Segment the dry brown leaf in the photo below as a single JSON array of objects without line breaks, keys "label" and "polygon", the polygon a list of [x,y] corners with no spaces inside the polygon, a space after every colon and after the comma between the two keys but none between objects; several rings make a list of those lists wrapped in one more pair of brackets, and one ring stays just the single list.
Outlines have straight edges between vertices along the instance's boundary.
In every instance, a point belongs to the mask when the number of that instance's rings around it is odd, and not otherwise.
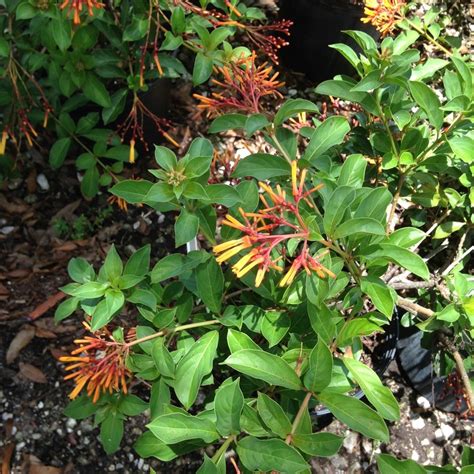
[{"label": "dry brown leaf", "polygon": [[28,363],[21,363],[20,361],[19,367],[21,375],[30,380],[37,383],[47,383],[47,378],[41,370],[34,366]]},{"label": "dry brown leaf", "polygon": [[6,445],[3,450],[2,470],[2,474],[10,474],[11,470],[10,469],[10,464],[11,460],[14,450],[15,444],[11,442]]},{"label": "dry brown leaf", "polygon": [[51,354],[55,359],[59,360],[59,358],[63,356],[67,356],[69,354],[65,351],[54,347],[49,347],[49,350]]},{"label": "dry brown leaf", "polygon": [[0,296],[7,296],[9,295],[9,291],[4,285],[0,283]]},{"label": "dry brown leaf", "polygon": [[12,214],[17,213],[21,214],[22,213],[26,212],[29,208],[29,206],[23,202],[18,202],[14,202],[10,200],[7,200],[7,199],[4,195],[0,194],[0,208],[4,209],[7,212]]},{"label": "dry brown leaf", "polygon": [[47,466],[42,463],[40,459],[35,456],[30,454],[25,460],[23,467],[23,472],[30,474],[64,474],[64,468],[61,468],[53,466]]},{"label": "dry brown leaf", "polygon": [[53,247],[57,251],[69,252],[77,249],[77,247],[76,243],[69,241],[61,245]]},{"label": "dry brown leaf", "polygon": [[54,306],[66,296],[62,291],[50,296],[47,300],[35,308],[30,314],[30,319],[35,320],[41,316]]},{"label": "dry brown leaf", "polygon": [[17,270],[13,270],[7,273],[7,276],[11,278],[24,278],[28,276],[32,273],[31,270],[25,269],[15,269]]},{"label": "dry brown leaf", "polygon": [[6,355],[6,360],[7,364],[11,364],[17,357],[23,348],[24,349],[35,336],[35,327],[28,325],[26,325],[19,331],[11,342],[8,348]]}]

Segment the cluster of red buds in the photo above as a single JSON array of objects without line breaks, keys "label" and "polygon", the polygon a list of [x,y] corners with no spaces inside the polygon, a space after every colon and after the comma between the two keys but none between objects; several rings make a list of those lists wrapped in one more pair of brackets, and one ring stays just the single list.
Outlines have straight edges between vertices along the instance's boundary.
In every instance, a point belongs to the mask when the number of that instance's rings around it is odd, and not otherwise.
[{"label": "cluster of red buds", "polygon": [[371,24],[380,32],[382,37],[391,34],[396,27],[398,22],[403,19],[402,10],[406,3],[404,0],[364,0],[364,13],[366,16],[362,18],[362,22]]},{"label": "cluster of red buds", "polygon": [[211,83],[217,87],[209,97],[197,94],[193,96],[200,100],[198,108],[207,111],[209,116],[213,116],[230,111],[239,111],[245,113],[258,113],[262,111],[262,98],[270,96],[283,98],[282,94],[277,90],[283,86],[284,82],[278,80],[279,72],[274,72],[272,66],[265,62],[260,65],[256,65],[256,55],[254,53],[247,57],[243,57],[224,66],[215,68],[217,72],[223,79],[212,78]]},{"label": "cluster of red buds", "polygon": [[[117,391],[127,393],[127,380],[132,374],[126,366],[126,361],[129,351],[129,345],[124,342],[117,342],[106,328],[89,336],[74,341],[79,347],[71,352],[71,356],[65,356],[58,358],[62,362],[69,363],[65,369],[69,374],[64,377],[65,380],[74,379],[75,387],[69,396],[73,400],[85,387],[88,396],[92,398],[93,404],[97,401],[102,393]],[[135,331],[131,330],[127,335],[127,339],[135,338]],[[90,325],[84,322],[86,329],[90,332]]]},{"label": "cluster of red buds", "polygon": [[73,14],[73,20],[74,24],[80,24],[81,22],[80,15],[83,9],[87,10],[89,16],[93,16],[94,14],[93,8],[100,9],[104,7],[104,4],[96,0],[64,0],[62,4],[60,5],[60,9],[67,9],[68,14]]},{"label": "cluster of red buds", "polygon": [[310,235],[310,230],[301,216],[299,208],[300,201],[304,201],[311,207],[310,195],[321,188],[321,184],[309,190],[305,189],[306,169],[299,170],[296,160],[291,163],[291,199],[281,186],[277,185],[275,190],[268,184],[262,182],[258,183],[269,199],[263,194],[259,195],[264,207],[256,212],[246,212],[240,209],[240,213],[243,219],[243,223],[231,215],[226,216],[221,224],[237,229],[244,234],[241,238],[232,240],[216,245],[213,249],[219,264],[227,261],[242,252],[246,252],[231,268],[239,279],[257,266],[257,271],[255,281],[255,287],[260,286],[267,272],[271,269],[284,273],[285,268],[280,263],[286,255],[286,249],[285,244],[290,240],[296,239],[300,240],[300,248],[280,282],[279,286],[286,286],[291,284],[302,269],[308,274],[314,272],[321,278],[328,276],[335,278],[335,274],[322,265],[318,259],[322,254],[317,257],[311,255],[308,242]]}]

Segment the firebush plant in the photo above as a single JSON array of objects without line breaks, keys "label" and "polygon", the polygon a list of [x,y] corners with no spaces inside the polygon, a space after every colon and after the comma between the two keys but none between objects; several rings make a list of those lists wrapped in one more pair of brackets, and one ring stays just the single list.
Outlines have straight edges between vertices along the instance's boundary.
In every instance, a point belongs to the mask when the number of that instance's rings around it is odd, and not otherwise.
[{"label": "firebush plant", "polygon": [[81,190],[85,198],[93,198],[102,186],[107,187],[117,180],[127,161],[133,163],[137,157],[136,145],[140,144],[146,153],[148,146],[144,130],[145,124],[173,145],[180,146],[169,132],[171,122],[163,116],[167,92],[163,80],[180,78],[192,80],[194,86],[207,82],[215,67],[222,67],[236,59],[252,54],[249,47],[276,62],[278,49],[287,44],[286,38],[291,21],[268,23],[262,10],[233,0],[203,0],[196,4],[187,0],[158,0],[116,1],[111,9],[98,0],[13,0],[0,3],[0,105],[3,109],[0,118],[0,156],[10,151],[17,155],[32,147],[49,152],[49,164],[58,169],[68,157],[75,157],[78,170],[82,173]]},{"label": "firebush plant", "polygon": [[[356,77],[338,76],[317,86],[316,92],[350,102],[356,111],[351,122],[340,112],[321,120],[317,105],[305,99],[286,100],[274,113],[264,101],[270,95],[277,95],[278,80],[267,70],[256,68],[254,54],[219,71],[231,80],[216,83],[224,93],[198,99],[214,118],[208,134],[232,132],[246,137],[263,136],[266,144],[261,152],[233,161],[231,168],[219,166],[219,152],[208,138],[196,138],[180,158],[169,147],[155,147],[156,167],[150,170],[151,179],[120,180],[110,191],[118,198],[174,215],[176,252],[151,265],[150,246],[142,247],[124,263],[113,245],[98,273],[82,258],[74,258],[68,266],[72,282],[61,289],[69,296],[55,311],[58,322],[80,309],[85,315],[86,335],[75,341],[77,349],[61,359],[75,385],[65,414],[78,419],[94,415],[106,452],[118,450],[126,418],[148,411],[149,422],[134,446],[139,455],[167,462],[192,451],[205,452],[199,473],[226,472],[227,460],[243,472],[310,472],[309,457],[336,455],[344,438],[315,429],[313,415],[322,405],[351,429],[382,443],[389,442],[388,424],[399,419],[398,403],[375,369],[373,349],[400,306],[403,325],[417,325],[435,343],[438,374],[452,375],[469,412],[474,406],[469,376],[474,332],[474,282],[463,270],[471,251],[469,232],[472,228],[474,139],[472,120],[472,69],[451,39],[442,36],[442,21],[434,11],[422,19],[411,18],[404,1],[367,1],[366,20],[381,29],[381,44],[361,31],[346,32],[359,45],[357,51],[344,44],[332,45],[353,65]],[[427,472],[431,469],[382,454],[377,459],[380,472]],[[464,449],[463,472],[470,472],[474,463],[472,450]],[[427,58],[421,48],[428,43],[443,56]],[[218,29],[210,34],[193,21],[203,45]],[[202,248],[181,253],[185,244],[198,238]],[[240,18],[232,2],[214,2]],[[142,385],[151,389],[146,401],[133,393],[143,393]],[[176,18],[170,36],[181,37]],[[365,398],[353,396],[360,388]],[[434,258],[444,250],[446,258]]]}]

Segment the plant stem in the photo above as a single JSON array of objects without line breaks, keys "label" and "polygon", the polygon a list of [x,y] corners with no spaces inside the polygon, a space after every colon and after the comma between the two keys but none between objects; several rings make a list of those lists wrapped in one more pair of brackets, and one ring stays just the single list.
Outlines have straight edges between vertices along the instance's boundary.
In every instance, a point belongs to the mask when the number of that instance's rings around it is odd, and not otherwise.
[{"label": "plant stem", "polygon": [[216,452],[212,458],[213,463],[217,463],[220,458],[227,450],[227,449],[232,442],[235,441],[235,435],[233,435],[228,437],[220,447],[218,451]]},{"label": "plant stem", "polygon": [[416,31],[425,38],[431,43],[442,51],[447,55],[451,57],[453,53],[441,44],[427,32],[420,28],[414,23],[412,21],[405,17],[405,21]]},{"label": "plant stem", "polygon": [[392,229],[392,222],[394,218],[397,205],[400,198],[402,188],[406,178],[406,175],[403,173],[401,173],[399,179],[399,180],[395,194],[392,203],[388,219],[387,220],[386,232],[388,236]]},{"label": "plant stem", "polygon": [[287,436],[285,440],[286,444],[291,444],[293,435],[294,435],[304,414],[304,413],[307,408],[312,395],[312,393],[308,392],[305,397],[296,415],[291,428],[291,431]]},{"label": "plant stem", "polygon": [[135,345],[163,336],[167,334],[174,333],[194,328],[207,326],[215,324],[220,324],[220,320],[210,320],[196,323],[192,323],[175,327],[175,328],[168,330],[163,330],[155,333],[133,341],[127,344],[129,348]]}]

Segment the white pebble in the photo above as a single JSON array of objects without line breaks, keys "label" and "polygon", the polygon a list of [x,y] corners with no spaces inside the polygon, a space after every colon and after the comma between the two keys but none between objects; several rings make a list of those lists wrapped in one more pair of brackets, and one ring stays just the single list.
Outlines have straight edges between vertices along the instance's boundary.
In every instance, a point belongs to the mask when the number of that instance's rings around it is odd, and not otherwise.
[{"label": "white pebble", "polygon": [[32,439],[37,440],[41,439],[42,435],[39,433],[35,433],[32,435]]},{"label": "white pebble", "polygon": [[423,446],[429,446],[430,444],[430,443],[429,439],[425,438],[426,439],[421,440],[420,444]]},{"label": "white pebble", "polygon": [[77,425],[77,421],[73,418],[68,418],[68,420],[66,422],[66,426],[71,429],[75,427]]},{"label": "white pebble", "polygon": [[108,469],[110,472],[114,472],[116,468],[117,467],[113,464],[111,465],[110,465]]},{"label": "white pebble", "polygon": [[0,231],[2,234],[7,235],[11,233],[15,230],[15,227],[13,226],[5,226],[1,228]]},{"label": "white pebble", "polygon": [[44,408],[44,404],[41,400],[39,403],[38,401],[37,408],[40,409]]},{"label": "white pebble", "polygon": [[420,459],[420,458],[419,454],[415,451],[412,451],[411,459],[416,462]]},{"label": "white pebble", "polygon": [[47,191],[51,188],[50,187],[48,180],[44,174],[39,174],[36,179],[37,183],[43,191]]},{"label": "white pebble", "polygon": [[428,399],[422,396],[419,396],[416,401],[418,406],[424,409],[424,410],[428,410],[429,409],[431,405]]},{"label": "white pebble", "polygon": [[21,442],[16,445],[16,450],[19,451],[25,447],[26,443],[25,442]]},{"label": "white pebble", "polygon": [[442,432],[444,439],[448,440],[454,437],[455,433],[455,431],[451,426],[444,423],[441,423],[440,428]]},{"label": "white pebble", "polygon": [[425,422],[422,417],[417,417],[413,419],[412,418],[411,423],[413,428],[417,430],[423,429],[425,426]]},{"label": "white pebble", "polygon": [[3,413],[2,416],[2,420],[5,421],[10,420],[8,419],[13,419],[13,414],[9,413]]}]

